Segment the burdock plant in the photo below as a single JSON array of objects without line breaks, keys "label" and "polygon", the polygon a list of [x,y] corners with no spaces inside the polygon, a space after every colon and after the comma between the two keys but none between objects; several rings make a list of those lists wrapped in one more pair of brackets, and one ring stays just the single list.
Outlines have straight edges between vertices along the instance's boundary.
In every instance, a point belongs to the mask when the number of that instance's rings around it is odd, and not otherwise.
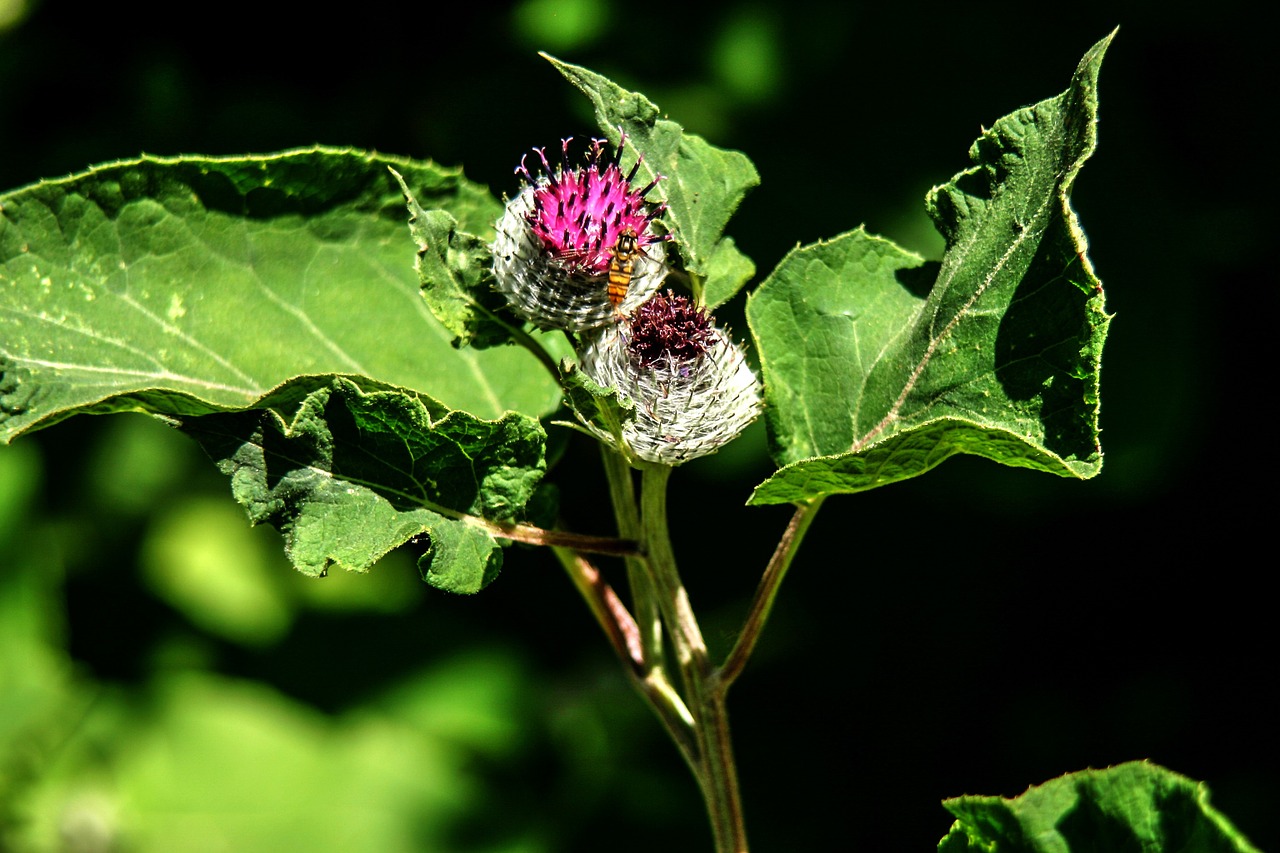
[{"label": "burdock plant", "polygon": [[[551,547],[635,685],[698,781],[720,853],[748,849],[725,698],[754,650],[797,550],[827,499],[916,477],[959,452],[1073,479],[1099,474],[1099,362],[1110,318],[1069,193],[1096,140],[1097,76],[1110,36],[1088,50],[1065,92],[999,119],[972,144],[969,166],[928,193],[926,207],[947,245],[936,265],[860,228],[791,251],[748,295],[744,348],[710,315],[754,278],[754,267],[724,230],[758,175],[748,158],[686,133],[645,98],[585,69],[550,60],[593,103],[603,140],[562,143],[560,156],[517,167],[524,184],[506,204],[450,168],[367,152],[317,147],[262,156],[151,158],[109,164],[0,195],[0,428],[6,441],[81,413],[147,412],[197,440],[225,475],[252,522],[276,526],[294,567],[319,579],[335,568],[365,572],[393,548],[415,548],[423,580],[441,590],[474,594],[495,580],[512,541]],[[1150,764],[1131,764],[1057,779],[1012,801],[971,796],[947,802],[957,819],[943,849],[1098,850],[1121,838],[1119,849],[1249,849],[1193,784]],[[762,415],[775,468],[747,502],[793,508],[726,656],[710,654],[668,536],[667,487],[677,465],[721,448]],[[602,536],[555,528],[544,489],[548,431],[571,428],[599,445],[618,529]],[[513,130],[512,151],[534,143]],[[598,557],[622,558],[625,575]]]}]

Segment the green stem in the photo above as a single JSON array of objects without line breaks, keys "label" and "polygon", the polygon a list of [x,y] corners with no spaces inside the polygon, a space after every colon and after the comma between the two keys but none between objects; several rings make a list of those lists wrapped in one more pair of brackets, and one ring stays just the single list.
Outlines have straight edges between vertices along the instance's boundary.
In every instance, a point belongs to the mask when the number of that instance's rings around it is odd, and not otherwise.
[{"label": "green stem", "polygon": [[556,362],[542,345],[523,329],[506,323],[495,317],[511,334],[514,340],[531,352],[548,371],[557,384],[561,382],[561,378],[559,368]]},{"label": "green stem", "polygon": [[725,702],[726,685],[716,677],[709,665],[706,646],[678,572],[667,525],[666,488],[672,468],[661,465],[645,465],[642,469],[641,513],[642,529],[641,541],[663,616],[676,651],[689,708],[693,716],[698,748],[698,759],[695,771],[709,815],[717,853],[745,853],[747,846],[744,821]]},{"label": "green stem", "polygon": [[754,649],[764,625],[770,613],[781,584],[807,531],[825,499],[821,497],[799,505],[789,522],[762,576],[746,620],[734,647],[717,673],[717,677],[725,692],[741,673]]},{"label": "green stem", "polygon": [[[629,554],[625,560],[633,607],[638,625],[646,663],[653,669],[665,670],[665,655],[661,618],[653,583],[646,570],[644,561]],[[639,541],[642,532],[639,511],[636,500],[631,468],[619,453],[602,442],[600,447],[620,538]]]},{"label": "green stem", "polygon": [[696,305],[705,306],[705,293],[704,288],[705,278],[700,275],[687,273],[688,285]]},{"label": "green stem", "polygon": [[692,715],[663,673],[648,666],[645,662],[639,627],[612,588],[604,582],[598,570],[588,560],[570,549],[555,547],[553,551],[587,604],[617,655],[628,677],[641,695],[649,702],[691,768],[695,768],[698,750],[694,735]]},{"label": "green stem", "polygon": [[[663,617],[671,633],[681,672],[686,681],[699,681],[698,675],[709,672],[706,647],[678,572],[670,540],[666,514],[666,488],[672,468],[658,464],[645,464],[642,470],[641,515],[642,523],[641,550],[646,556],[646,563],[656,588]],[[693,686],[686,682],[686,689],[692,690]]]},{"label": "green stem", "polygon": [[561,379],[558,366],[546,349],[521,326],[510,323],[501,316],[472,298],[470,303],[478,312],[482,313],[490,320],[500,326],[510,334],[514,341],[529,350],[549,372],[554,380],[559,383]]}]

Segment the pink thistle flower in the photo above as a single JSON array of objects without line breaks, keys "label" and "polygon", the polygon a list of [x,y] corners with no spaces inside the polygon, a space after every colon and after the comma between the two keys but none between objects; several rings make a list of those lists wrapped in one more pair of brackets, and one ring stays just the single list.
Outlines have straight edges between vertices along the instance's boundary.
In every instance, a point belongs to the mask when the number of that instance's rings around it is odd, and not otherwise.
[{"label": "pink thistle flower", "polygon": [[544,171],[536,176],[527,168],[527,154],[516,171],[528,185],[507,205],[492,246],[496,287],[520,316],[539,327],[579,331],[595,328],[636,309],[656,291],[665,275],[663,242],[668,238],[655,232],[652,220],[665,209],[665,204],[650,208],[645,198],[661,178],[638,190],[631,187],[642,157],[625,177],[619,167],[625,136],[611,160],[604,157],[604,140],[592,139],[585,166],[570,169],[568,162],[569,139],[563,140],[561,165],[553,170],[543,149],[536,149]]},{"label": "pink thistle flower", "polygon": [[737,435],[759,415],[762,406],[757,379],[742,349],[716,326],[708,313],[680,295],[658,294],[617,326],[601,331],[582,354],[582,372],[599,385],[617,390],[620,397],[634,403],[637,416],[623,427],[622,436],[636,456],[651,462],[674,465],[714,452]]}]

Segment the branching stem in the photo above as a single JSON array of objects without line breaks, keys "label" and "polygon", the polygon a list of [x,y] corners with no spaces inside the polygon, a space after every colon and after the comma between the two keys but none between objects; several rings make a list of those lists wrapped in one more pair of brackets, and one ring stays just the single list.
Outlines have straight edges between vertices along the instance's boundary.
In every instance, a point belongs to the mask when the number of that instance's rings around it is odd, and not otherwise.
[{"label": "branching stem", "polygon": [[[746,832],[726,704],[727,693],[752,654],[792,560],[822,502],[822,498],[798,505],[765,569],[738,640],[720,668],[713,668],[697,621],[678,570],[668,530],[666,491],[672,468],[650,463],[641,466],[641,493],[638,507],[631,468],[612,448],[603,447],[603,458],[621,539],[635,547],[624,553],[636,620],[594,566],[577,551],[557,546],[554,551],[599,623],[634,686],[655,711],[697,780],[708,812],[717,853],[747,853]],[[676,656],[682,691],[675,689],[666,672],[664,636],[669,637]]]},{"label": "branching stem", "polygon": [[[666,493],[672,468],[657,464],[642,464],[638,505],[632,470],[626,459],[610,447],[602,446],[602,457],[621,539],[605,541],[631,546],[626,550],[601,550],[596,541],[565,547],[557,541],[554,551],[603,630],[632,683],[657,714],[699,784],[709,816],[717,853],[747,853],[748,847],[726,704],[727,693],[752,654],[795,554],[822,502],[821,498],[797,506],[766,568],[737,641],[721,667],[713,667],[699,626],[678,570],[668,528]],[[605,553],[619,554],[625,558],[635,618],[582,552],[586,543]],[[665,637],[670,639],[680,677],[679,691],[667,675]]]},{"label": "branching stem", "polygon": [[569,548],[580,552],[622,556],[638,554],[639,544],[635,539],[621,539],[540,528],[531,525],[491,521],[472,517],[464,517],[474,523],[479,524],[496,536],[527,544]]},{"label": "branching stem", "polygon": [[651,706],[669,733],[686,762],[696,771],[697,747],[694,735],[693,717],[681,698],[661,671],[650,666],[646,660],[638,626],[612,588],[604,582],[598,569],[582,556],[569,549],[556,547],[553,551],[591,611],[612,646],[632,684]]},{"label": "branching stem", "polygon": [[693,716],[698,752],[694,772],[701,788],[710,819],[717,853],[745,853],[747,846],[744,821],[725,702],[725,685],[715,678],[708,661],[706,646],[678,572],[667,526],[666,487],[672,469],[667,466],[652,464],[643,467],[641,501],[642,543],[647,565],[656,588],[662,616],[672,638],[679,664],[687,703]]}]

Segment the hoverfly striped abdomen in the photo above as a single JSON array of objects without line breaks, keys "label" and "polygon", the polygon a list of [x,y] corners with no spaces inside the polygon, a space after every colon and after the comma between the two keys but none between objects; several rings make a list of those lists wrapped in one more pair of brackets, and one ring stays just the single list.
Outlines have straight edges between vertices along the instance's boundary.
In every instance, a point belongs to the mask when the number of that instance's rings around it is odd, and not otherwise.
[{"label": "hoverfly striped abdomen", "polygon": [[616,242],[612,248],[608,271],[608,297],[615,310],[619,309],[626,297],[635,268],[636,259],[640,252],[637,242],[637,236],[634,229],[627,227],[620,233]]}]

